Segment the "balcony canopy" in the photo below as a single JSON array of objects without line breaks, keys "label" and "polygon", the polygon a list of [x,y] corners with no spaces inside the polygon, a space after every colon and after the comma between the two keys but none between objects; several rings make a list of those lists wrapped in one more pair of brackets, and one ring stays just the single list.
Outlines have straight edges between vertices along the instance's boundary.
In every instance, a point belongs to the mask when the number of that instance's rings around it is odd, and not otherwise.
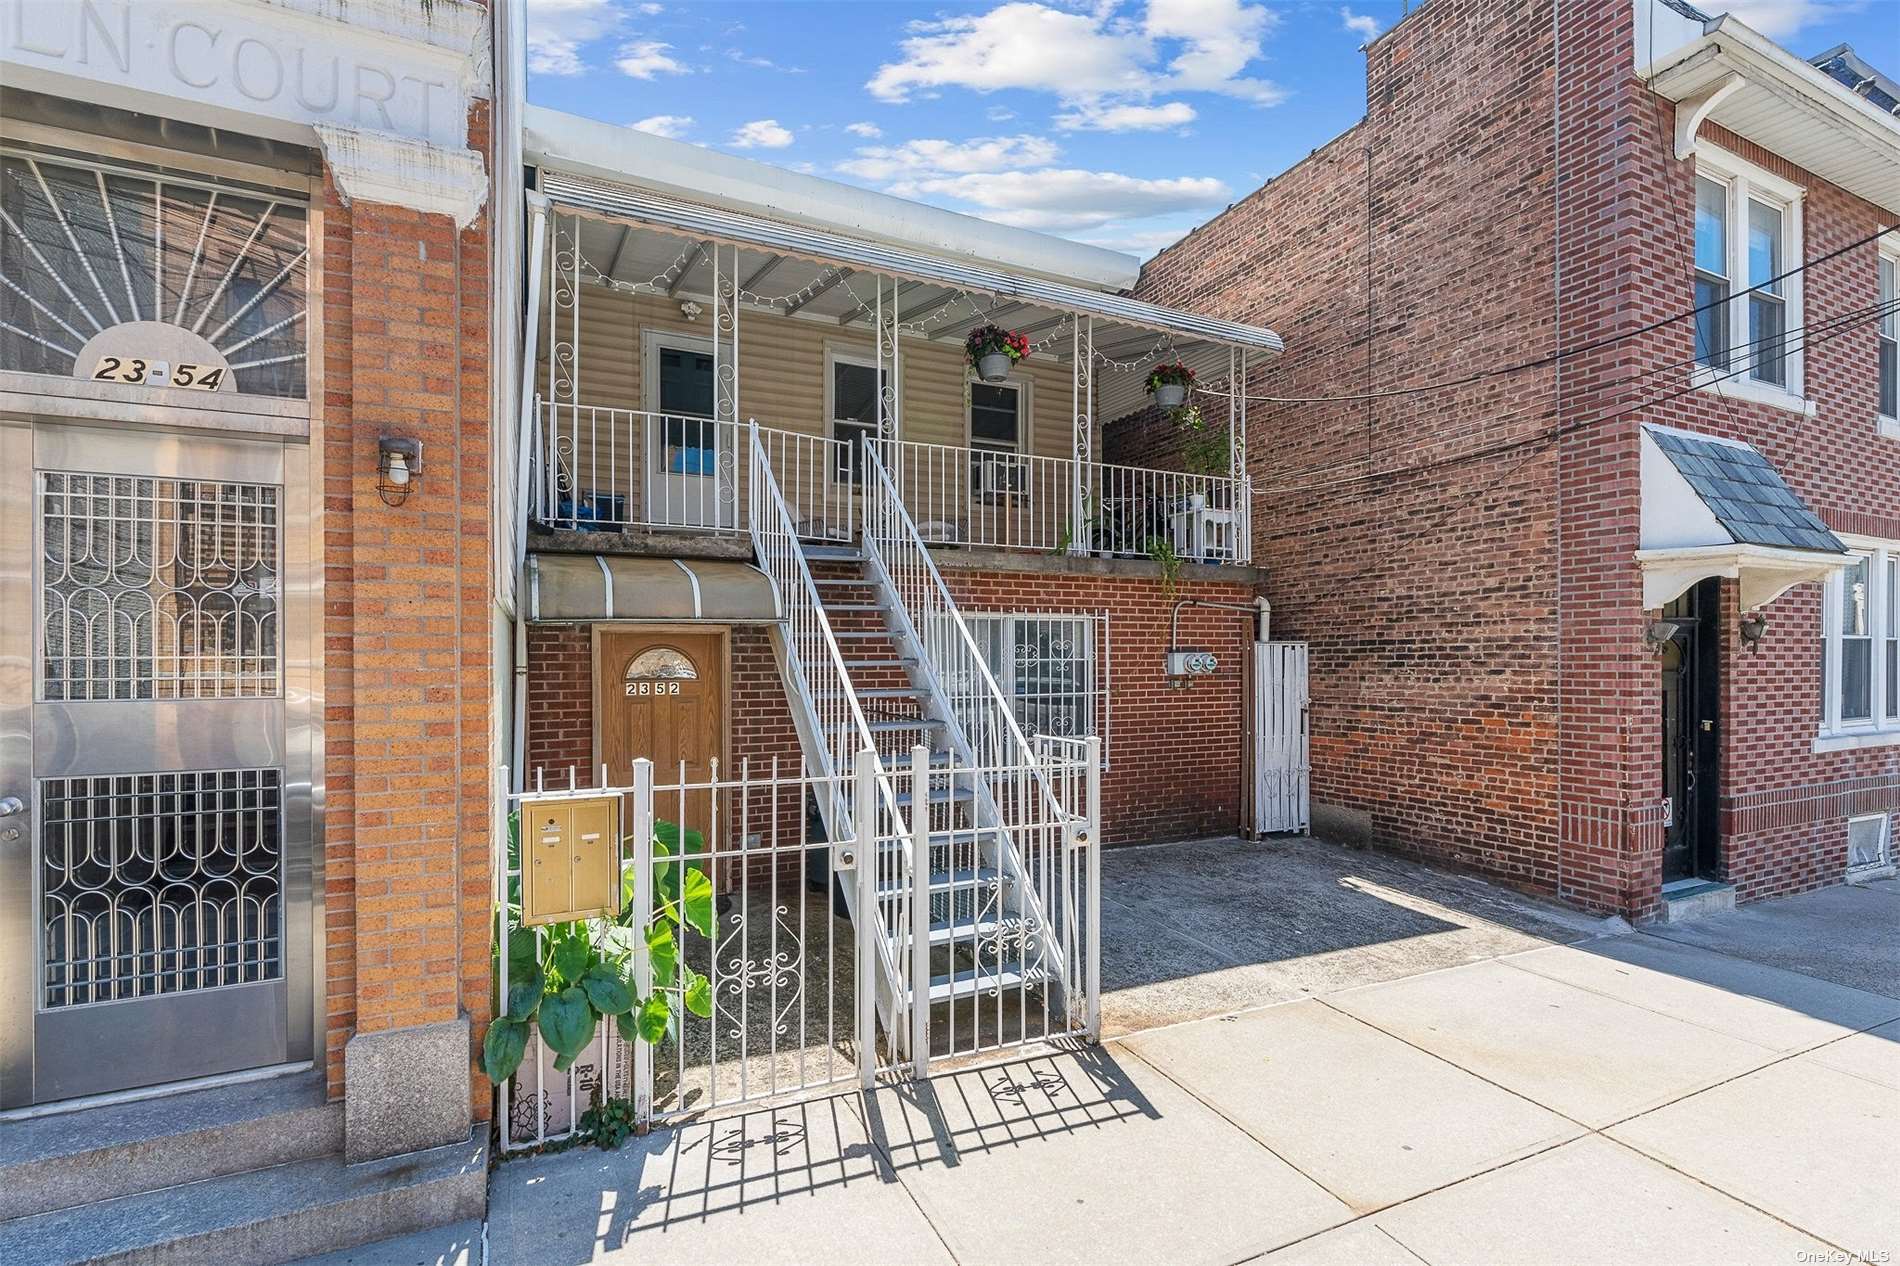
[{"label": "balcony canopy", "polygon": [[[1096,332],[1096,349],[1107,355],[1145,350],[1159,333],[1189,343],[1208,341],[1275,355],[1283,349],[1282,339],[1269,329],[1176,310],[1119,295],[867,239],[698,204],[621,184],[543,171],[538,188],[558,210],[592,221],[581,229],[581,254],[614,281],[640,280],[664,272],[686,254],[684,273],[691,274],[693,242],[718,243],[746,251],[748,292],[771,292],[789,312],[832,317],[844,325],[869,315],[848,279],[858,273],[901,279],[900,320],[910,324],[948,313],[937,325],[957,327],[956,301],[975,295],[980,300],[965,325],[1039,308],[1150,332],[1127,348],[1104,347],[1104,330]],[[640,225],[662,231],[661,243],[636,238]]]}]

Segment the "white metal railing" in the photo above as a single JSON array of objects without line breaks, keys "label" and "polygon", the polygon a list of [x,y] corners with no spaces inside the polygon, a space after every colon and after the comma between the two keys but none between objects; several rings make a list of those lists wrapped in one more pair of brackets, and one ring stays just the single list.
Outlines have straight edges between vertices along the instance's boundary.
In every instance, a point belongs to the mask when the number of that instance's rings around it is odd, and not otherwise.
[{"label": "white metal railing", "polygon": [[[930,1057],[1007,1049],[1059,1036],[1099,1036],[1099,856],[1092,832],[1100,814],[1083,820],[1049,817],[1036,823],[1023,872],[1053,920],[1046,937],[1027,921],[962,919],[932,941],[947,899],[973,915],[1002,902],[996,888],[953,878],[974,870],[971,832],[934,829],[922,815],[909,818],[907,840],[892,816],[866,812],[857,819],[881,824],[873,834],[825,842],[808,830],[805,808],[808,795],[874,804],[893,775],[922,803],[968,781],[1020,782],[1029,770],[942,765],[920,748],[888,774],[868,752],[836,779],[742,763],[735,777],[715,768],[701,781],[668,770],[662,779],[644,758],[623,771],[569,769],[561,779],[497,799],[527,820],[538,805],[579,797],[614,796],[622,802],[621,864],[633,896],[617,917],[589,920],[589,935],[603,949],[632,946],[628,977],[642,998],[679,986],[656,978],[646,948],[661,860],[653,849],[657,823],[672,823],[716,895],[712,935],[676,929],[677,961],[709,985],[711,1016],[699,1016],[674,997],[675,1025],[657,1044],[626,1040],[605,1022],[567,1070],[559,1071],[532,1023],[521,1067],[495,1089],[502,1150],[541,1146],[579,1133],[586,1110],[605,1100],[631,1100],[641,1127],[687,1113],[872,1083],[878,1076],[928,1075]],[[928,1005],[909,1009],[909,1024],[879,1034],[874,1008],[878,933],[848,916],[850,902],[890,904],[915,934],[906,940],[916,989],[936,998],[942,1022],[932,1029]],[[493,860],[498,936],[498,1005],[506,1007],[515,939],[547,934],[519,924],[520,856],[501,831]],[[1042,744],[1035,772],[1100,808],[1093,739]],[[934,848],[950,885],[879,874],[865,859],[910,846]],[[973,987],[1000,954],[1025,964],[1047,988],[993,990]],[[1061,976],[1040,957],[1040,938],[1066,947]],[[933,978],[928,960],[933,949],[943,962]]]},{"label": "white metal railing", "polygon": [[[1044,775],[1039,758],[949,592],[878,451],[881,445],[866,445],[861,541],[867,560],[884,591],[905,639],[923,652],[917,668],[935,713],[949,735],[953,756],[970,769],[1013,770],[1013,777],[969,779],[960,789],[968,794],[974,814],[971,830],[973,866],[990,869],[1008,891],[1007,919],[1040,937],[1037,954],[1042,978],[1059,977],[1064,968],[1059,946],[1051,940],[1052,914],[1041,904],[1029,861],[1035,842],[1055,824],[1080,819],[1085,807],[1059,800],[1056,786]],[[943,913],[954,923],[959,914],[952,896]]]},{"label": "white metal railing", "polygon": [[[618,531],[630,528],[745,534],[750,500],[747,437],[755,425],[797,539],[848,541],[860,486],[851,467],[864,463],[858,446],[829,437],[710,417],[539,401],[532,439],[531,517],[542,524],[572,529]],[[1251,483],[1242,479],[1087,462],[1078,481],[1076,460],[983,448],[873,439],[922,539],[933,545],[979,546],[1112,557],[1147,557],[1161,541],[1184,561],[1249,562],[1247,521]]]},{"label": "white metal railing", "polygon": [[[746,451],[753,425],[699,415],[541,402],[533,438],[532,517],[545,525],[583,530],[668,529],[745,534],[749,473]],[[827,437],[766,427],[757,428],[797,534],[805,539],[842,540],[849,536],[852,494],[848,476],[848,446]]]},{"label": "white metal railing", "polygon": [[1149,554],[1155,541],[1163,541],[1183,560],[1209,562],[1247,561],[1245,525],[1251,485],[1233,478],[1090,462],[1082,463],[1078,482],[1076,459],[1017,453],[991,448],[883,440],[873,442],[922,538],[930,543],[1078,553],[1109,557],[1140,557]]},{"label": "white metal railing", "polygon": [[[874,919],[880,935],[878,1008],[888,1026],[898,1026],[909,987],[911,921],[896,901],[880,896],[865,900],[865,895],[899,891],[908,884],[913,866],[924,863],[908,854],[909,833],[891,781],[879,762],[876,744],[810,572],[791,513],[779,491],[762,428],[750,427],[747,517],[757,563],[773,583],[782,612],[774,634],[782,640],[783,667],[789,681],[792,708],[810,773],[830,791],[817,800],[831,839],[848,839],[865,829],[861,815],[870,814],[870,831],[888,821],[886,833],[906,842],[905,847],[878,850],[870,860],[877,876],[865,893],[850,897],[851,910],[860,920]],[[867,802],[845,794],[841,779],[869,756],[876,782],[876,796]]]}]

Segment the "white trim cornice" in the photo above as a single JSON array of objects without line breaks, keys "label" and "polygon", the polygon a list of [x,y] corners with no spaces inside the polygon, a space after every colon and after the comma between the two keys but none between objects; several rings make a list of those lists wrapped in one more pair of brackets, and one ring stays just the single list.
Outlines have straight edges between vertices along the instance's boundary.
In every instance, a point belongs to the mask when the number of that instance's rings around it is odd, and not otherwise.
[{"label": "white trim cornice", "polygon": [[392,205],[452,218],[458,231],[466,229],[479,213],[487,198],[488,178],[480,155],[470,150],[451,151],[390,134],[318,124],[316,128],[327,163],[345,200]]}]

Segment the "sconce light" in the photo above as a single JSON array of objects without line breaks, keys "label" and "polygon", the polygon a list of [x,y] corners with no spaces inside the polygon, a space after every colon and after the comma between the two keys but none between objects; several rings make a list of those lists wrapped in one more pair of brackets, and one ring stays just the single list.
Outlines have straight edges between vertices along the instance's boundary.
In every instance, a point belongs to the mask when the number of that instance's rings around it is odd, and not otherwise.
[{"label": "sconce light", "polygon": [[418,440],[394,437],[384,437],[379,440],[378,492],[384,503],[393,506],[402,504],[422,474],[421,444]]},{"label": "sconce light", "polygon": [[1764,637],[1768,623],[1766,615],[1758,611],[1743,614],[1739,623],[1739,632],[1743,643],[1751,653],[1757,652],[1761,641]]},{"label": "sconce light", "polygon": [[1664,649],[1677,635],[1683,627],[1682,622],[1667,620],[1655,620],[1647,626],[1644,636],[1645,645],[1654,653],[1660,655]]},{"label": "sconce light", "polygon": [[689,322],[695,321],[703,310],[700,304],[691,300],[680,301],[679,307],[683,318]]}]

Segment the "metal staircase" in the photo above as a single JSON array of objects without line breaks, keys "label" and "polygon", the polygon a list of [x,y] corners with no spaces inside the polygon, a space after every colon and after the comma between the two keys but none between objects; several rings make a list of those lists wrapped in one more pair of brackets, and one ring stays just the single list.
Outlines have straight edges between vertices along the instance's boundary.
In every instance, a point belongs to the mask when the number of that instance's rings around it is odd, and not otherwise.
[{"label": "metal staircase", "polygon": [[[895,491],[868,449],[864,529],[852,544],[800,542],[755,434],[750,473],[751,528],[760,565],[774,580],[783,610],[775,644],[809,773],[834,793],[818,797],[820,814],[832,841],[876,842],[856,863],[874,872],[845,887],[853,921],[876,932],[876,1011],[892,1047],[922,1071],[930,1056],[993,1048],[1058,1032],[1093,1031],[1095,1022],[1093,954],[1092,887],[1078,884],[1075,850],[1094,841],[1086,804],[1067,803],[1048,774],[1058,760],[1025,737],[906,516],[888,514]],[[874,753],[875,789],[851,798],[845,777],[867,749]],[[1070,777],[1067,800],[1081,800],[1082,779]],[[918,584],[918,559],[930,574]]]}]

